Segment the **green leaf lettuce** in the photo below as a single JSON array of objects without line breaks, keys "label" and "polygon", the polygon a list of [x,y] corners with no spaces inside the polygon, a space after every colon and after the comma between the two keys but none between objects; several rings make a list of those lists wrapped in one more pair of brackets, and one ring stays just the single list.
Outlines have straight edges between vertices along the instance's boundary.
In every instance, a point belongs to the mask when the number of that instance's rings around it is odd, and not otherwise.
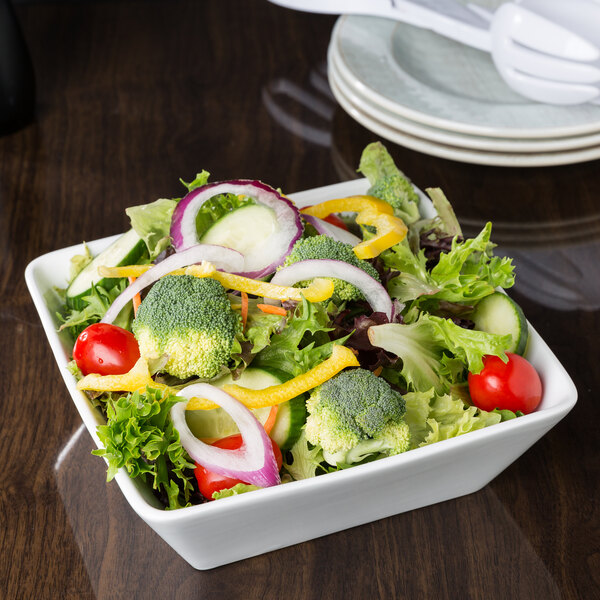
[{"label": "green leaf lettuce", "polygon": [[171,407],[183,399],[172,395],[163,396],[163,391],[147,389],[145,393],[135,392],[107,402],[107,424],[98,426],[96,433],[105,447],[92,452],[96,455],[105,457],[108,461],[107,482],[112,479],[120,468],[124,467],[132,478],[140,476],[150,482],[154,489],[167,496],[169,508],[177,508],[188,505],[192,490],[191,471],[195,466],[181,445],[178,431],[174,428],[169,415]]}]

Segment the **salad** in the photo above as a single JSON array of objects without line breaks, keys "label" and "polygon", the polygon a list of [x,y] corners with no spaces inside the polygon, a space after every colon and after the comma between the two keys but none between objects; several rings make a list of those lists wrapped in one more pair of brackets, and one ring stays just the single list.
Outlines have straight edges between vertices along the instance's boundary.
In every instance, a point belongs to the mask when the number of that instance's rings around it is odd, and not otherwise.
[{"label": "salad", "polygon": [[104,447],[93,452],[107,460],[109,481],[123,467],[131,477],[145,480],[168,510],[325,474],[393,456],[533,412],[541,401],[543,384],[527,358],[528,327],[521,308],[501,290],[515,284],[512,260],[494,256],[490,222],[475,238],[465,239],[450,203],[440,189],[426,189],[437,216],[422,218],[420,196],[380,142],[365,147],[357,170],[369,180],[368,194],[327,200],[314,206],[298,207],[279,190],[253,179],[210,182],[208,172],[199,173],[181,198],[165,199],[126,209],[132,227],[95,257],[88,253],[72,257],[72,279],[62,294],[61,329],[69,332],[73,343],[70,369],[81,389],[106,419],[97,432]]}]

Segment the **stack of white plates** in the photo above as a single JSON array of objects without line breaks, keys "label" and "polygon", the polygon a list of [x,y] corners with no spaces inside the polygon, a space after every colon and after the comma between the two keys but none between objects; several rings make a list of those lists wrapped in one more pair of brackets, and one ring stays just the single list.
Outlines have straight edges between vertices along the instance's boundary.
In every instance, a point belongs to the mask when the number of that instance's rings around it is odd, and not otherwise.
[{"label": "stack of white plates", "polygon": [[357,122],[384,139],[427,154],[464,162],[503,166],[538,166],[568,164],[600,158],[600,107],[590,104],[565,107],[531,102],[511,91],[498,74],[489,54],[462,45],[431,32],[390,20],[372,17],[342,16],[334,27],[328,53],[328,76],[333,93],[340,104]]}]

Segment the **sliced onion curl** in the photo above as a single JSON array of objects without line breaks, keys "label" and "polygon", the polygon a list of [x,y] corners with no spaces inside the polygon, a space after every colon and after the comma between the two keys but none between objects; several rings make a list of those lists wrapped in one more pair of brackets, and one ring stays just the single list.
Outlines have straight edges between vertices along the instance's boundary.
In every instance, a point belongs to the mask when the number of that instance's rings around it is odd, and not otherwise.
[{"label": "sliced onion curl", "polygon": [[350,232],[315,216],[303,214],[303,217],[305,221],[313,226],[319,234],[326,235],[340,242],[343,242],[355,246],[362,242],[362,239]]},{"label": "sliced onion curl", "polygon": [[101,322],[106,323],[112,323],[126,304],[132,300],[138,293],[165,275],[175,270],[187,267],[207,260],[219,269],[230,271],[235,271],[242,267],[244,259],[242,254],[232,249],[220,246],[205,244],[197,244],[182,252],[173,254],[153,266],[141,275],[118,296],[106,312]]},{"label": "sliced onion curl", "polygon": [[375,279],[361,269],[342,261],[327,259],[311,259],[297,262],[281,269],[271,278],[271,284],[291,286],[301,281],[309,280],[318,277],[328,277],[347,281],[360,290],[374,312],[383,312],[391,322],[393,315],[393,303],[385,287]]},{"label": "sliced onion curl", "polygon": [[[251,197],[258,203],[270,208],[274,213],[278,227],[261,243],[254,245],[252,250],[245,254],[244,267],[237,273],[247,277],[257,279],[273,273],[282,263],[294,244],[303,234],[303,224],[299,211],[291,201],[269,186],[259,181],[251,180],[232,180],[221,182],[211,183],[193,190],[180,201],[174,210],[170,233],[175,249],[179,252],[199,242],[196,227],[196,216],[203,204],[215,196],[229,193]],[[249,236],[252,234],[252,226],[249,222],[248,227]]]},{"label": "sliced onion curl", "polygon": [[[199,383],[188,386],[177,394],[186,398],[188,402],[179,402],[172,407],[170,412],[174,427],[178,430],[181,443],[192,459],[206,469],[221,475],[234,478],[261,487],[268,487],[280,484],[280,478],[272,444],[264,428],[250,410],[240,402],[221,389],[206,383]],[[196,438],[188,427],[185,417],[186,405],[192,397],[204,398],[213,402],[221,407],[232,417],[239,429],[243,442],[239,449],[224,449],[209,445]]]}]

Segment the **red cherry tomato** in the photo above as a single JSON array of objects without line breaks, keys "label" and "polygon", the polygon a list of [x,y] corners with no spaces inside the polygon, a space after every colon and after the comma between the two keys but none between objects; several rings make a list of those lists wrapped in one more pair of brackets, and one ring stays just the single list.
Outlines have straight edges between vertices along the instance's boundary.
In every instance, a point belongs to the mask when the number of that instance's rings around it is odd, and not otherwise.
[{"label": "red cherry tomato", "polygon": [[[200,493],[207,499],[212,499],[213,493],[224,489],[228,489],[239,483],[246,483],[241,480],[225,476],[209,471],[199,464],[196,464],[195,473],[196,479],[198,483]],[[242,444],[242,436],[239,434],[235,434],[216,441],[211,445],[221,448],[233,450],[239,448]],[[271,440],[278,468],[281,469],[282,461],[282,454],[277,444]]]},{"label": "red cherry tomato", "polygon": [[[331,213],[322,219],[333,225],[341,228],[347,231],[348,231],[348,228],[345,222],[339,217],[334,213]],[[304,208],[310,208],[310,206],[308,206]]]},{"label": "red cherry tomato", "polygon": [[336,215],[335,214],[331,214],[324,218],[324,220],[333,225],[348,231],[348,228],[344,221]]},{"label": "red cherry tomato", "polygon": [[83,374],[96,373],[102,375],[110,375],[127,373],[140,357],[140,353],[137,341],[132,333],[120,327],[105,323],[96,323],[89,326],[78,336],[73,349],[73,358]]},{"label": "red cherry tomato", "polygon": [[532,413],[538,406],[542,397],[542,384],[536,369],[525,359],[519,355],[507,352],[508,362],[504,363],[501,358],[491,355],[483,357],[484,367],[481,372],[477,374],[469,373],[468,380],[470,394],[473,404],[482,410],[491,411],[497,408],[501,410],[507,409],[515,412],[520,411],[525,414]]}]

